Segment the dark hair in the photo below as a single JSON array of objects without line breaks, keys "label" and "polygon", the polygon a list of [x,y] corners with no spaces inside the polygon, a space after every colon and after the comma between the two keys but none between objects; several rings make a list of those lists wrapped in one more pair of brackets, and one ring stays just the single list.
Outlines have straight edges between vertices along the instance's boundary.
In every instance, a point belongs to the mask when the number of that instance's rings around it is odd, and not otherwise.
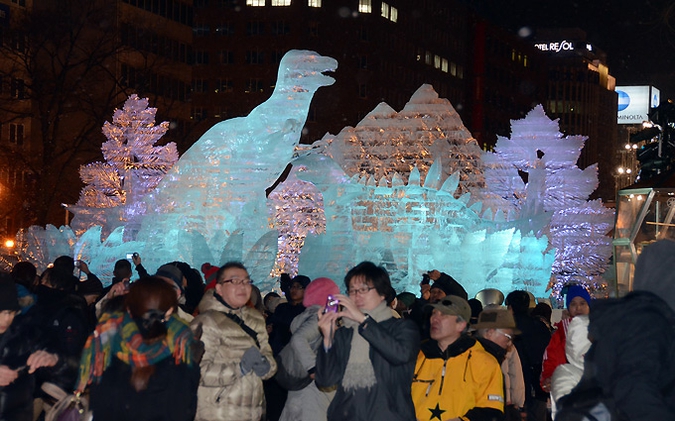
[{"label": "dark hair", "polygon": [[268,304],[271,299],[280,297],[281,296],[277,293],[273,291],[266,294],[263,299],[263,304],[266,310],[268,308]]},{"label": "dark hair", "polygon": [[344,279],[345,287],[349,289],[349,283],[352,278],[358,276],[363,276],[367,283],[371,283],[380,296],[389,297],[392,288],[388,272],[382,266],[377,266],[373,263],[365,260],[349,270]]},{"label": "dark hair", "polygon": [[55,266],[45,270],[40,277],[41,282],[47,278],[47,283],[51,288],[65,291],[71,293],[75,292],[77,284],[77,278],[74,276],[62,266],[60,267]]},{"label": "dark hair", "polygon": [[68,271],[72,272],[74,269],[74,261],[73,257],[67,255],[63,255],[63,256],[58,257],[54,260],[53,265],[54,268],[62,268]]},{"label": "dark hair", "polygon": [[532,309],[531,314],[533,316],[540,316],[550,322],[552,315],[552,308],[547,303],[541,302],[540,302]]},{"label": "dark hair", "polygon": [[31,291],[33,291],[35,287],[37,272],[36,267],[31,263],[26,261],[22,261],[15,264],[12,269],[10,274],[14,281],[22,285]]},{"label": "dark hair", "polygon": [[244,270],[248,272],[246,268],[241,262],[231,261],[230,261],[221,266],[217,273],[216,277],[216,281],[220,283],[221,277],[225,271],[226,270],[232,268],[236,268]]},{"label": "dark hair", "polygon": [[517,290],[509,293],[506,298],[505,303],[508,306],[510,306],[514,314],[527,314],[529,310],[529,306],[530,298],[529,294],[525,291],[521,290]]},{"label": "dark hair", "polygon": [[120,259],[115,262],[114,269],[115,272],[126,269],[130,272],[131,272],[132,268],[131,262],[129,260],[125,259]]},{"label": "dark hair", "polygon": [[[138,327],[144,342],[153,343],[163,339],[167,333],[164,316],[169,309],[177,309],[177,299],[175,291],[166,281],[158,277],[152,276],[139,279],[131,284],[128,293],[125,297],[125,303],[130,315]],[[156,372],[153,364],[145,367],[133,367],[130,382],[136,391],[146,390],[150,377]]]},{"label": "dark hair", "polygon": [[192,314],[196,309],[203,296],[205,286],[201,274],[195,269],[191,267],[187,262],[176,261],[169,264],[176,266],[181,271],[187,282],[187,286],[184,288],[185,304],[181,306],[187,313]]}]

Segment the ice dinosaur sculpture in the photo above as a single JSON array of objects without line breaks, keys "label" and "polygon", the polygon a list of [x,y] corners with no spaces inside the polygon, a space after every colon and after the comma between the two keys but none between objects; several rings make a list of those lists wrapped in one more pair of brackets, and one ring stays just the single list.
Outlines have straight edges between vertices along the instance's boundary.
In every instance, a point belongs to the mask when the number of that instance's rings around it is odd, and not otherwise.
[{"label": "ice dinosaur sculpture", "polygon": [[[295,147],[299,141],[313,95],[320,87],[333,85],[334,79],[322,73],[337,69],[337,61],[311,51],[291,50],[281,60],[275,89],[270,98],[252,111],[249,115],[220,122],[207,131],[179,160],[158,186],[147,198],[148,210],[136,239],[147,244],[144,253],[151,267],[160,264],[167,256],[199,265],[205,261],[219,262],[226,258],[242,258],[241,253],[251,249],[270,229],[265,190],[275,182],[291,159]],[[241,242],[240,256],[223,256],[224,250],[233,251],[237,248],[227,246],[229,240]],[[276,255],[276,232],[266,244],[257,243],[268,255],[272,246]],[[270,270],[275,263],[273,259],[262,266],[259,271]],[[241,237],[230,238],[236,230]]]}]

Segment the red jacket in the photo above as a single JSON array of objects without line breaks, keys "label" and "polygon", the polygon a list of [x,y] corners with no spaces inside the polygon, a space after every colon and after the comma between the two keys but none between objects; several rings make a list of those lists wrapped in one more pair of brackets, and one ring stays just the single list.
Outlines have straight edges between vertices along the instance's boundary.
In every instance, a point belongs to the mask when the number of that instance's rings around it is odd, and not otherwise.
[{"label": "red jacket", "polygon": [[552,377],[553,373],[558,366],[562,364],[568,363],[565,351],[566,339],[567,331],[571,318],[566,318],[555,324],[556,330],[551,337],[549,344],[546,349],[543,358],[542,370],[540,378],[540,384],[542,388],[546,381]]}]

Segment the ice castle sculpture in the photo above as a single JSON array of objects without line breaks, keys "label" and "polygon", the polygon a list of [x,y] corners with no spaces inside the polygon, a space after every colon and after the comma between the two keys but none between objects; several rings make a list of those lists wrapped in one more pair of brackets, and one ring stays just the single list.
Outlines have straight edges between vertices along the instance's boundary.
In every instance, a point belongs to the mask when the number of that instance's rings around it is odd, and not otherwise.
[{"label": "ice castle sculpture", "polygon": [[[100,228],[94,228],[77,238],[65,228],[28,229],[33,238],[69,245],[75,255],[91,262],[90,267],[105,280],[115,260],[132,251],[140,252],[149,271],[169,260],[183,260],[196,267],[207,261],[216,265],[231,259],[244,261],[262,290],[271,289],[279,270],[340,279],[351,265],[367,259],[388,267],[397,289],[416,291],[422,272],[435,268],[447,272],[463,283],[471,296],[487,286],[505,291],[524,288],[542,297],[553,272],[557,286],[564,281],[587,278],[602,271],[608,214],[600,203],[586,200],[597,183],[596,167],[582,171],[574,166],[584,139],[580,137],[564,137],[538,106],[525,119],[513,122],[512,138],[500,138],[494,153],[483,154],[448,101],[439,97],[430,85],[423,85],[399,114],[383,102],[360,123],[298,151],[291,176],[266,199],[264,190],[273,184],[293,157],[313,94],[319,87],[333,84],[333,79],[321,73],[338,67],[336,61],[312,52],[290,51],[281,62],[278,84],[271,98],[246,117],[228,120],[213,126],[175,165],[146,199],[147,211],[135,240],[127,242],[121,226],[104,239]],[[51,252],[36,250],[32,254],[53,258]],[[53,241],[60,234],[69,240]],[[527,173],[527,183],[518,173]]]}]

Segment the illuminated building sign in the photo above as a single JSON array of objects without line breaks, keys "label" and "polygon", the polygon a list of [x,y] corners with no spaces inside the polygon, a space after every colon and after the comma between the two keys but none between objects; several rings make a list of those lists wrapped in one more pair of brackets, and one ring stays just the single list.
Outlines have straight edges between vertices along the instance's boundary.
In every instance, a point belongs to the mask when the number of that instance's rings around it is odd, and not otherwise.
[{"label": "illuminated building sign", "polygon": [[618,96],[618,124],[640,124],[644,121],[648,121],[650,109],[658,107],[660,103],[660,91],[654,87],[648,86],[617,86],[615,90]]},{"label": "illuminated building sign", "polygon": [[566,40],[561,40],[563,41],[544,43],[540,43],[533,45],[537,48],[542,51],[547,52],[559,53],[565,51],[574,51],[574,42]]}]

